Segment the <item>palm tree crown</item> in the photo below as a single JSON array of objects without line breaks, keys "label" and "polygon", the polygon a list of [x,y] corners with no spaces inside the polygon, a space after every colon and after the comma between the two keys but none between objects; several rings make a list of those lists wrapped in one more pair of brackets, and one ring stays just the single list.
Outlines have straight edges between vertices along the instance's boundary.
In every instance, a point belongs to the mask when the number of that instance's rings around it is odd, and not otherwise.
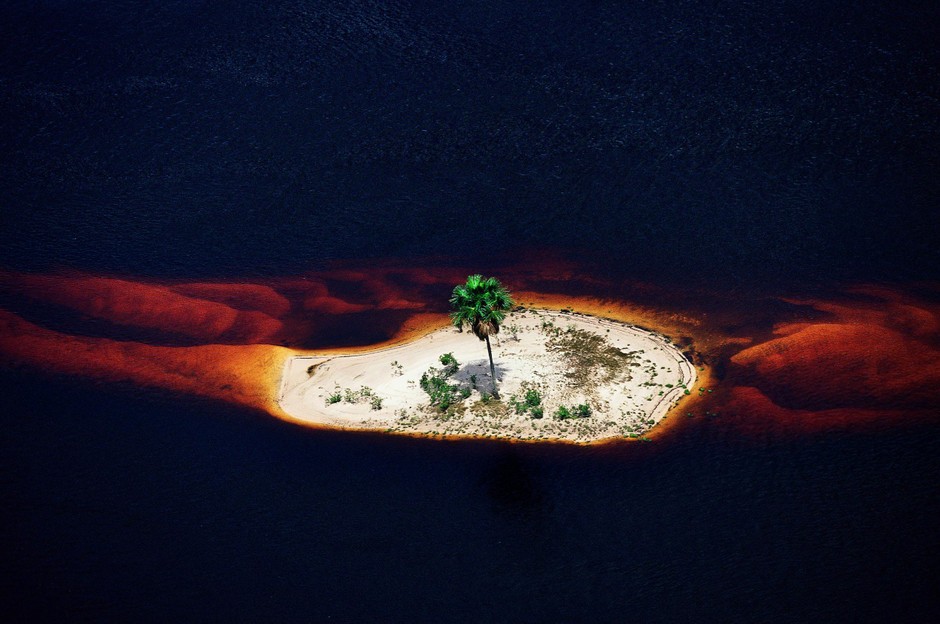
[{"label": "palm tree crown", "polygon": [[456,286],[450,299],[452,309],[451,316],[454,325],[461,331],[464,325],[468,325],[477,337],[486,342],[493,384],[493,395],[498,396],[496,385],[496,376],[489,336],[499,334],[499,324],[503,322],[506,313],[513,307],[514,303],[510,294],[495,277],[484,278],[481,274],[467,276],[466,283]]},{"label": "palm tree crown", "polygon": [[488,336],[498,334],[500,324],[514,304],[510,294],[495,277],[485,278],[478,274],[468,276],[466,283],[456,286],[450,299],[452,310],[450,316],[455,326],[460,329],[466,324],[481,341]]}]

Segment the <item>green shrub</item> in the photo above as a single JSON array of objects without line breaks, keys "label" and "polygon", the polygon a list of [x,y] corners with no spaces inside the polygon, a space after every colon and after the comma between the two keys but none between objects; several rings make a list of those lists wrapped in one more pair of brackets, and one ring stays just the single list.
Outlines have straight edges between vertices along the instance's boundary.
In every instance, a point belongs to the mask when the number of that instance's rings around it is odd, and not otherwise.
[{"label": "green shrub", "polygon": [[448,383],[448,379],[452,373],[449,368],[438,370],[432,368],[422,375],[419,383],[421,388],[428,394],[431,405],[437,407],[440,411],[444,412],[453,404],[457,402],[458,393],[461,392],[458,386]]},{"label": "green shrub", "polygon": [[439,360],[444,367],[444,370],[447,374],[447,376],[453,375],[458,370],[459,366],[458,362],[451,352],[440,355]]},{"label": "green shrub", "polygon": [[345,391],[344,400],[350,403],[357,403],[371,399],[375,394],[371,388],[363,385],[359,390],[353,391],[348,389]]},{"label": "green shrub", "polygon": [[541,397],[538,391],[534,389],[527,389],[525,395],[525,405],[529,408],[533,408],[537,406],[541,405]]},{"label": "green shrub", "polygon": [[527,412],[533,412],[534,408],[539,408],[539,419],[544,412],[541,408],[541,397],[539,393],[536,389],[527,388],[523,386],[524,393],[521,401],[515,394],[511,396],[508,401],[509,405],[514,410],[516,414],[521,415]]},{"label": "green shrub", "polygon": [[585,418],[591,416],[591,409],[589,405],[585,404],[580,404],[571,408],[563,405],[558,408],[555,415],[557,419],[562,420],[576,418]]},{"label": "green shrub", "polygon": [[527,411],[527,407],[525,403],[518,401],[517,397],[514,395],[509,398],[509,405],[514,409],[515,413],[520,415],[525,413]]},{"label": "green shrub", "polygon": [[542,419],[544,411],[542,406],[538,405],[531,408],[530,412],[533,418],[538,419]]},{"label": "green shrub", "polygon": [[355,404],[363,402],[368,402],[372,405],[372,409],[381,409],[382,399],[376,395],[373,389],[369,387],[363,386],[358,390],[353,390],[349,388],[343,389],[342,394],[338,388],[326,398],[327,405],[335,404],[341,401],[348,403]]}]

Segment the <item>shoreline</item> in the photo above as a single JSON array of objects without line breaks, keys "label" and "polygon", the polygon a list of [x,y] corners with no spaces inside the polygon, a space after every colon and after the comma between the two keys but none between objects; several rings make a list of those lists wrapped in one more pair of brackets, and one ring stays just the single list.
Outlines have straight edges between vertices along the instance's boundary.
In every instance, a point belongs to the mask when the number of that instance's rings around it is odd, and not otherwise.
[{"label": "shoreline", "polygon": [[[489,397],[491,380],[484,342],[448,326],[405,341],[362,352],[319,352],[289,357],[283,367],[276,397],[277,407],[293,421],[310,426],[422,436],[586,443],[644,437],[681,401],[690,397],[698,376],[695,367],[665,336],[619,321],[567,310],[521,308],[508,315],[493,343],[500,399]],[[429,395],[420,387],[422,374],[444,369],[439,359],[443,354],[452,354],[458,362],[447,382],[460,394],[446,411],[430,405]],[[589,417],[558,417],[559,409],[575,410],[577,406],[588,406]],[[539,406],[523,406],[523,397],[535,391]]]}]

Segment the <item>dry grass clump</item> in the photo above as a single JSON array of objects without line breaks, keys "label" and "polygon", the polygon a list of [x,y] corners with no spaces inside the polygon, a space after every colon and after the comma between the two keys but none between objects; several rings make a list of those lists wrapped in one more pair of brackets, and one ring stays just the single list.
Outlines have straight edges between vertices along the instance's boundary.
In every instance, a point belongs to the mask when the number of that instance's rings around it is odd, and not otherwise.
[{"label": "dry grass clump", "polygon": [[546,342],[547,349],[562,354],[566,367],[564,375],[569,381],[569,386],[590,390],[598,386],[619,380],[628,381],[630,377],[630,365],[634,358],[633,354],[625,353],[609,344],[604,337],[585,330],[570,328],[564,332],[557,330],[549,333],[549,338]]}]

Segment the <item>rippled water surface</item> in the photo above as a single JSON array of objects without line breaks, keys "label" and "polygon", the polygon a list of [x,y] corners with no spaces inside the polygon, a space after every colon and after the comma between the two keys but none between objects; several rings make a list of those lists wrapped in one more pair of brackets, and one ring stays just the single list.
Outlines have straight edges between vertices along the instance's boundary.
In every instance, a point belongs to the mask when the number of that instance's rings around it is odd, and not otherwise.
[{"label": "rippled water surface", "polygon": [[[0,377],[5,404],[0,441],[3,610],[12,620],[483,621],[935,621],[938,568],[938,306],[938,10],[935,3],[689,2],[298,2],[7,2],[0,9]],[[304,347],[368,344],[390,338],[412,314],[446,309],[444,275],[470,268],[497,272],[518,288],[556,298],[626,306],[656,323],[686,326],[716,373],[714,401],[651,442],[584,448],[416,440],[302,430],[247,408],[170,390],[133,367],[160,362],[156,348],[275,343]],[[227,313],[219,303],[259,313],[216,328],[205,310]],[[37,351],[16,350],[48,329]],[[59,353],[72,365],[48,366]]]}]

